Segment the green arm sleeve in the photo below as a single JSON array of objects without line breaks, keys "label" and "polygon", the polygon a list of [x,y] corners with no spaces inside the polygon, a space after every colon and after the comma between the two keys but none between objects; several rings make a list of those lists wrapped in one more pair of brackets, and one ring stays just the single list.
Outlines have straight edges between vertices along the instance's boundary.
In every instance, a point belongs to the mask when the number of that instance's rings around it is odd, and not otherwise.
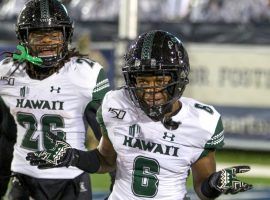
[{"label": "green arm sleeve", "polygon": [[98,123],[99,123],[100,126],[103,131],[102,130],[103,134],[109,135],[108,134],[103,118],[102,113],[102,109],[101,105],[99,109],[98,109],[96,118]]},{"label": "green arm sleeve", "polygon": [[97,140],[100,140],[102,134],[101,133],[100,128],[96,120],[96,113],[101,104],[105,94],[109,91],[110,87],[108,80],[103,69],[101,69],[98,76],[95,88],[94,89],[92,95],[92,101],[88,103],[88,104],[85,110],[84,115],[88,123],[91,127]]}]

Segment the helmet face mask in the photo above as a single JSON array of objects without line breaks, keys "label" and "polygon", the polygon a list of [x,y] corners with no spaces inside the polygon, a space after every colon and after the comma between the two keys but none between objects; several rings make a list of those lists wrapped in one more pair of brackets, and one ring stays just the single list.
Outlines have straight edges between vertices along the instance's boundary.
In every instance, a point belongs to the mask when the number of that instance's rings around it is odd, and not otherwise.
[{"label": "helmet face mask", "polygon": [[[188,82],[189,66],[188,56],[181,42],[174,36],[168,32],[160,31],[151,31],[140,36],[131,46],[126,55],[125,60],[126,61],[125,65],[122,69],[126,84],[127,89],[128,89],[133,102],[145,112],[149,117],[155,121],[161,121],[167,113],[171,113],[173,104],[180,98]],[[148,82],[146,81],[144,85],[140,84],[140,79],[147,79],[147,76],[156,81]]]},{"label": "helmet face mask", "polygon": [[50,63],[53,64],[54,60],[60,60],[63,56],[64,43],[63,34],[61,30],[53,30],[48,29],[50,30],[34,31],[30,32],[27,45],[30,53],[33,56],[41,58],[45,64],[49,65]]},{"label": "helmet face mask", "polygon": [[[45,68],[50,68],[55,66],[59,61],[63,60],[68,53],[68,45],[71,41],[71,39],[73,32],[73,23],[68,14],[66,9],[63,4],[56,0],[29,0],[26,4],[20,13],[17,20],[16,29],[16,33],[20,43],[29,49],[30,54],[33,56],[37,56],[42,49],[46,51],[47,48],[48,52],[50,48],[52,50],[54,49],[57,55],[52,55],[42,56],[43,64],[38,67]],[[63,40],[62,44],[54,45],[40,46],[35,46],[31,45],[30,37],[31,33],[36,32],[52,32],[54,31],[61,31]]]}]

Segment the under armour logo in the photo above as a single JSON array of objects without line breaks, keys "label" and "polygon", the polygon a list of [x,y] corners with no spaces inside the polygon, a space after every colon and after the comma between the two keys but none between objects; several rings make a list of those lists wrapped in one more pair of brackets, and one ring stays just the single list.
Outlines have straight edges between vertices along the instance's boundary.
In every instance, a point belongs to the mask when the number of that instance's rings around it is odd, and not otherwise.
[{"label": "under armour logo", "polygon": [[52,87],[51,85],[51,89],[50,92],[57,91],[55,92],[60,93],[61,88],[59,86],[56,90],[53,85]]},{"label": "under armour logo", "polygon": [[126,111],[118,109],[113,108],[109,108],[109,112],[113,113],[115,115],[111,118],[123,119],[126,113]]},{"label": "under armour logo", "polygon": [[163,139],[167,139],[165,140],[170,139],[170,141],[174,141],[174,139],[175,135],[171,133],[164,132],[164,134]]}]

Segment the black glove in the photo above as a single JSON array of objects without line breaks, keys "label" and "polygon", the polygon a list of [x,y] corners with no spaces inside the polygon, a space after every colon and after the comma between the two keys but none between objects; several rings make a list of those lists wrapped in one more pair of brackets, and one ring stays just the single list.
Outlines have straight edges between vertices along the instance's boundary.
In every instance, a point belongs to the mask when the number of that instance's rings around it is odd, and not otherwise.
[{"label": "black glove", "polygon": [[45,136],[49,138],[54,145],[54,147],[53,148],[42,151],[32,152],[27,154],[26,160],[30,161],[30,165],[34,166],[38,166],[39,169],[44,169],[67,166],[68,167],[76,162],[77,158],[76,154],[76,150],[72,148],[69,144],[55,135],[50,133],[46,134],[47,135]]},{"label": "black glove", "polygon": [[249,171],[251,167],[247,166],[236,166],[228,168],[227,168],[217,172],[213,173],[209,178],[209,186],[224,194],[235,194],[239,192],[243,192],[252,189],[253,186],[250,184],[245,183],[237,179],[236,176],[237,173],[244,173]]}]

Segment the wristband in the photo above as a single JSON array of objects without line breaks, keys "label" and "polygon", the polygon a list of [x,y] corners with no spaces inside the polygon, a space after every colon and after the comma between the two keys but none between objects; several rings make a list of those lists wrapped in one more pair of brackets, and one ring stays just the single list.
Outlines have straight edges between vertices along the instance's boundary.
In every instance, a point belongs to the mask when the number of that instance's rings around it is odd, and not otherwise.
[{"label": "wristband", "polygon": [[209,198],[214,198],[218,197],[221,193],[221,192],[214,188],[210,186],[209,181],[214,174],[213,174],[203,182],[201,187],[201,191],[203,195]]},{"label": "wristband", "polygon": [[72,161],[71,166],[75,166],[84,171],[90,173],[94,173],[98,171],[100,167],[100,161],[98,155],[99,153],[97,149],[96,149],[89,151],[83,151],[75,149],[74,150],[74,157]]}]

